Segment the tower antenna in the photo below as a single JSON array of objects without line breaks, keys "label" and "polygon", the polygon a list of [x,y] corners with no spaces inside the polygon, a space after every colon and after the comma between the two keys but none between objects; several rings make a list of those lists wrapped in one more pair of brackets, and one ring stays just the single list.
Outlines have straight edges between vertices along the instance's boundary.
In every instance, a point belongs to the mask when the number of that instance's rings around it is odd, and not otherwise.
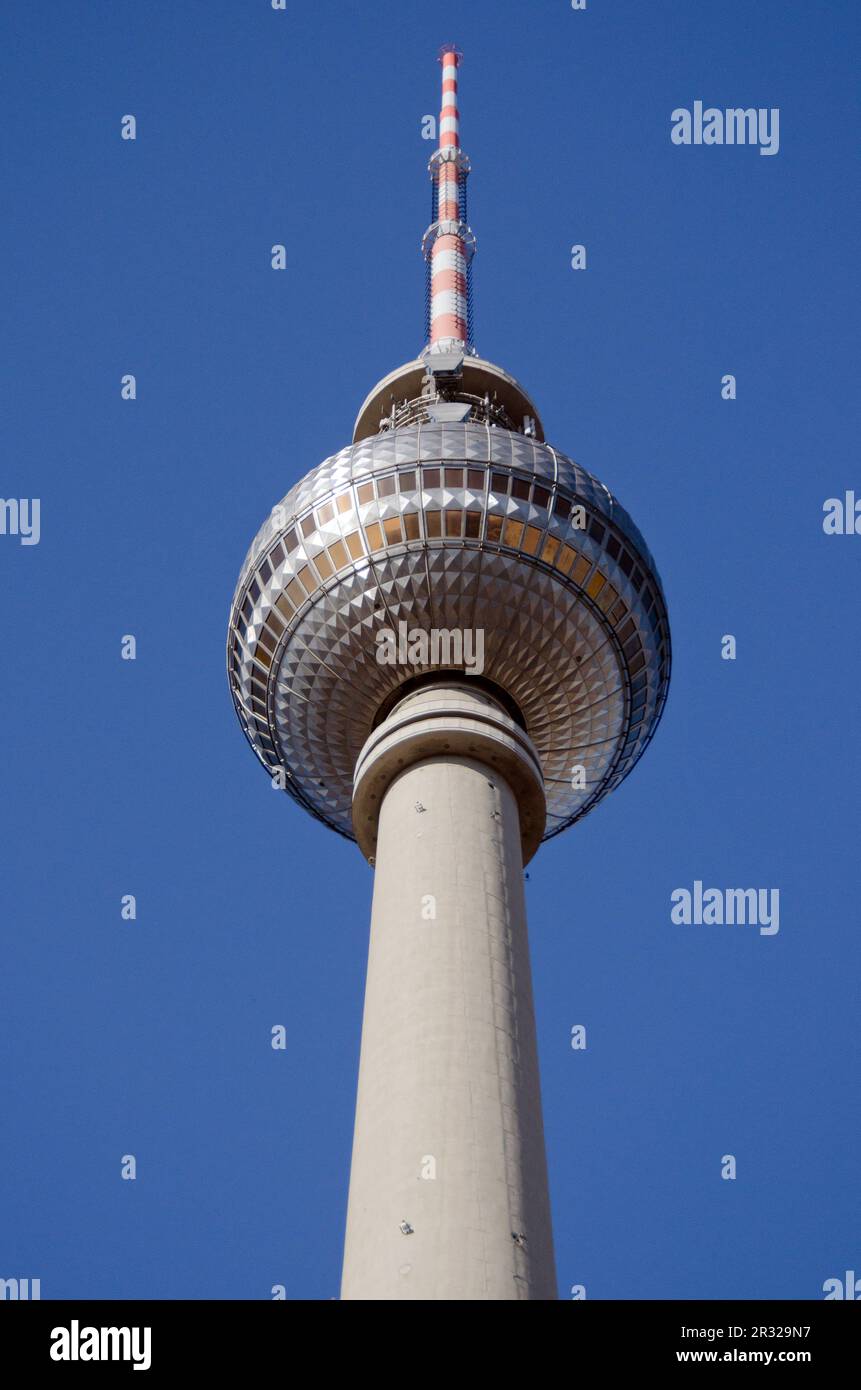
[{"label": "tower antenna", "polygon": [[442,66],[442,92],[439,125],[439,144],[428,162],[432,191],[431,223],[423,237],[422,248],[426,263],[427,349],[432,352],[464,351],[474,355],[472,313],[471,265],[476,247],[475,237],[467,222],[467,179],[470,172],[470,161],[460,146],[457,73],[463,57],[454,44],[445,44],[441,50],[439,60]]}]

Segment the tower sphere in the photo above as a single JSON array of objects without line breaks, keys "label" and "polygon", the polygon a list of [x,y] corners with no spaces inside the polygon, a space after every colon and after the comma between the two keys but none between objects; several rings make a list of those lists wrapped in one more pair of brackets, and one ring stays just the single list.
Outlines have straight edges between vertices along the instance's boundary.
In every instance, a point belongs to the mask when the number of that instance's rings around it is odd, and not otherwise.
[{"label": "tower sphere", "polygon": [[[634,522],[603,484],[568,457],[535,437],[535,414],[512,420],[510,412],[530,403],[511,378],[477,359],[445,360],[442,377],[431,352],[382,383],[376,394],[396,404],[379,429],[327,459],[294,486],[266,519],[248,553],[233,600],[228,645],[230,680],[237,712],[254,751],[273,777],[281,768],[285,790],[333,829],[354,838],[351,810],[355,761],[375,723],[416,675],[446,671],[503,693],[539,752],[547,800],[545,839],[560,832],[587,812],[626,776],[652,737],[666,698],[670,667],[670,639],[664,596],[653,560]],[[391,633],[407,656],[410,632],[472,634],[472,655],[482,632],[483,668],[457,660],[456,642],[439,640],[436,664],[382,664],[379,633]],[[469,367],[488,389],[477,399]],[[367,426],[367,404],[357,421],[357,435]],[[496,372],[500,388],[489,394]]]}]

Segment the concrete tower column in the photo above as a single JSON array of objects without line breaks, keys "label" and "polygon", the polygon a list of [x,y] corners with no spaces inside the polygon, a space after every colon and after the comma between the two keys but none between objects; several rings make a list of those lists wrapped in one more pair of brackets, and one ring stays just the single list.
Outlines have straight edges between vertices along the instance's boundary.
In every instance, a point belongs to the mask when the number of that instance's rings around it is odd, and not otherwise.
[{"label": "concrete tower column", "polygon": [[454,677],[450,685],[429,684],[401,701],[369,738],[355,768],[353,818],[358,844],[376,867],[341,1298],[367,1300],[473,1300],[556,1299],[556,1287],[522,870],[539,843],[545,826],[544,788],[538,757],[527,735],[484,690]]}]

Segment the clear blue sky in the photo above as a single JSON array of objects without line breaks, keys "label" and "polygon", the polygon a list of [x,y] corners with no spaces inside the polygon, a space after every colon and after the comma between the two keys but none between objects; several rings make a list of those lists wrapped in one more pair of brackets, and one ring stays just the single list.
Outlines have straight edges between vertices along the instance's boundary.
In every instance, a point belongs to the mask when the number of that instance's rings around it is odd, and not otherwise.
[{"label": "clear blue sky", "polygon": [[[564,0],[415,5],[250,0],[7,2],[0,20],[5,318],[2,494],[41,499],[41,543],[0,536],[6,634],[2,722],[3,874],[0,1277],[41,1277],[43,1297],[265,1298],[278,1282],[296,1299],[338,1296],[372,877],[360,854],[270,788],[233,715],[223,663],[228,607],[245,550],[266,512],[302,474],[346,443],[365,392],[422,346],[424,280],[418,245],[430,208],[420,121],[438,106],[438,46],[453,37],[462,49],[462,142],[471,156],[477,345],[535,394],[550,440],[604,480],[636,518],[657,558],[670,608],[675,660],[669,704],[653,744],[624,786],[534,860],[527,885],[560,1293],[581,1282],[591,1298],[822,1297],[822,1280],[861,1265],[857,1212],[859,566],[861,538],[823,535],[822,501],[861,484],[858,462],[858,4],[799,0],[594,0],[579,14]],[[780,152],[672,145],[669,114],[693,103],[780,108]],[[670,893],[693,883],[780,889],[781,931],[672,925]],[[588,270],[569,269],[571,244],[587,244]],[[269,269],[272,243],[287,245],[288,270]],[[123,373],[137,375],[138,401],[120,401]],[[121,1155],[137,1156],[137,1182],[120,1181]],[[120,896],[137,895],[137,922],[121,921]],[[119,660],[124,633],[137,636],[137,662]],[[720,660],[722,634],[737,636],[738,660]],[[271,1026],[287,1026],[287,1052],[270,1049]],[[737,375],[738,400],[721,401],[723,374]],[[119,139],[124,114],[137,116],[137,142]],[[737,1181],[719,1178],[725,1153],[737,1156]],[[588,1027],[585,1053],[568,1045],[576,1023]]]}]

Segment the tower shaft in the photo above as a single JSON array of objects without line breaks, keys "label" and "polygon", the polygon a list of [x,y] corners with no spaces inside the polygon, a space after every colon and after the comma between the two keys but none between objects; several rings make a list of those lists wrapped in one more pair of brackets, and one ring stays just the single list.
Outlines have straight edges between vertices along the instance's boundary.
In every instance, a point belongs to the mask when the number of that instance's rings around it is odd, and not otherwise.
[{"label": "tower shaft", "polygon": [[492,700],[462,688],[434,687],[404,700],[365,746],[357,769],[355,819],[378,818],[374,895],[342,1290],[343,1299],[488,1300],[555,1299],[556,1291],[522,871],[522,814],[543,824],[543,792],[531,764],[531,744]]}]

